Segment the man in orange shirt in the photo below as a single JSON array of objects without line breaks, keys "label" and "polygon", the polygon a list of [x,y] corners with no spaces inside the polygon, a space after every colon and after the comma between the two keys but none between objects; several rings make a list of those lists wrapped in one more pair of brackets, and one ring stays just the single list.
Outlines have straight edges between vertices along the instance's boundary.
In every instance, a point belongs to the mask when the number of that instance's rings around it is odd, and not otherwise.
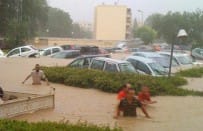
[{"label": "man in orange shirt", "polygon": [[157,103],[157,101],[152,101],[151,98],[150,92],[148,87],[147,86],[143,86],[141,92],[138,93],[138,99],[143,105],[147,105]]},{"label": "man in orange shirt", "polygon": [[129,83],[126,84],[121,87],[121,89],[118,94],[117,97],[118,100],[121,100],[125,98],[127,94],[128,89],[132,87],[131,86]]}]

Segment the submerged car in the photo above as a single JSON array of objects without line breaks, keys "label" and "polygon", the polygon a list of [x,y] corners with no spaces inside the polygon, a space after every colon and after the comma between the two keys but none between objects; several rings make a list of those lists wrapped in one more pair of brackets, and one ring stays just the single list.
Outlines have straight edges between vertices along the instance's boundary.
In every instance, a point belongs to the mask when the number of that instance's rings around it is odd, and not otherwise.
[{"label": "submerged car", "polygon": [[110,72],[116,72],[131,73],[136,73],[136,71],[130,62],[122,60],[110,59],[112,58],[97,57],[99,58],[94,58],[91,63],[89,67],[89,69],[93,69],[98,70]]},{"label": "submerged car", "polygon": [[63,51],[53,54],[55,55],[50,56],[53,58],[66,59],[71,58],[75,58],[79,56],[80,56],[80,51],[78,50],[65,50],[67,51]]},{"label": "submerged car", "polygon": [[110,58],[111,56],[107,54],[103,54],[105,55],[84,55],[79,57],[75,59],[69,64],[68,63],[68,67],[79,68],[88,68],[93,58],[101,57],[105,57]]},{"label": "submerged car", "polygon": [[[131,54],[134,56],[138,56],[148,58],[153,60],[158,63],[162,66],[168,71],[169,70],[170,62],[170,57],[168,57],[161,55],[156,52],[136,52]],[[175,60],[172,60],[172,73],[175,73],[178,69],[179,71],[179,67],[178,64]]]},{"label": "submerged car", "polygon": [[193,48],[191,55],[196,59],[203,60],[203,48],[195,48],[194,50]]},{"label": "submerged car", "polygon": [[39,52],[36,48],[31,45],[26,45],[28,46],[23,46],[15,48],[8,52],[9,53],[5,56],[8,57],[38,57],[39,56]]},{"label": "submerged car", "polygon": [[138,73],[143,74],[145,74],[155,76],[166,76],[168,74],[167,70],[158,63],[155,61],[151,59],[138,56],[130,56],[125,59],[130,62],[134,67]]},{"label": "submerged car", "polygon": [[50,47],[40,50],[40,56],[50,56],[56,53],[63,51],[63,48],[59,46],[53,46],[55,47]]}]

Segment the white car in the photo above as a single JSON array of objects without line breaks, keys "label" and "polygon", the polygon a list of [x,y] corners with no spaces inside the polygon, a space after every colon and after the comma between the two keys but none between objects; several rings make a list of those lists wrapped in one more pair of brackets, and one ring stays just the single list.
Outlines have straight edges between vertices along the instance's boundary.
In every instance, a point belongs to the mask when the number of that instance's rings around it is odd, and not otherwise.
[{"label": "white car", "polygon": [[9,53],[5,56],[8,57],[37,57],[39,55],[39,51],[37,49],[30,45],[26,45],[28,46],[23,46],[15,48],[8,52]]},{"label": "white car", "polygon": [[50,47],[40,50],[40,56],[51,56],[56,53],[63,51],[63,48],[59,46],[53,46],[55,47]]},{"label": "white car", "polygon": [[0,58],[5,57],[4,54],[4,53],[0,48]]},{"label": "white car", "polygon": [[[194,67],[200,63],[197,63],[189,54],[183,53],[173,53],[173,60],[175,60],[178,64],[180,66],[180,70],[183,70],[188,69]],[[170,58],[171,54],[170,52],[159,52],[159,54]]]},{"label": "white car", "polygon": [[151,59],[143,57],[137,56],[130,56],[126,58],[126,61],[130,62],[134,67],[137,71],[137,72],[141,74],[145,74],[155,76],[167,76],[168,74],[168,73],[165,68],[160,65],[160,64],[155,61],[154,61]]}]

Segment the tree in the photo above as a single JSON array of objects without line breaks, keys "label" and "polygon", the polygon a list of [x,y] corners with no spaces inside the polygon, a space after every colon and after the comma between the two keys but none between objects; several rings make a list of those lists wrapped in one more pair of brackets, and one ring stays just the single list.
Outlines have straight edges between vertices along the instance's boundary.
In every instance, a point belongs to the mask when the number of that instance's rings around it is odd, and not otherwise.
[{"label": "tree", "polygon": [[155,38],[156,38],[157,34],[157,32],[155,30],[148,26],[145,26],[138,28],[135,33],[135,36],[141,38],[144,42],[146,44],[152,43]]},{"label": "tree", "polygon": [[184,29],[187,31],[188,35],[187,41],[184,42],[198,45],[203,47],[203,23],[202,25],[203,17],[203,11],[198,9],[194,12],[182,12],[184,13],[176,12],[168,12],[166,15],[154,14],[148,17],[146,21],[146,24],[156,30],[157,30],[158,34],[159,37],[164,38],[168,43],[172,43],[178,44],[178,41],[176,37],[178,32],[180,29]]},{"label": "tree", "polygon": [[49,7],[48,12],[48,18],[47,25],[40,29],[42,30],[39,31],[39,35],[41,36],[58,37],[71,37],[72,35],[72,19],[70,17],[69,13],[68,13],[56,8]]},{"label": "tree", "polygon": [[47,16],[47,8],[48,6],[46,0],[14,0],[16,1],[10,0],[0,0],[0,36],[5,38],[7,43],[8,43],[10,48],[24,44],[25,41],[35,36],[37,31],[46,24]]}]

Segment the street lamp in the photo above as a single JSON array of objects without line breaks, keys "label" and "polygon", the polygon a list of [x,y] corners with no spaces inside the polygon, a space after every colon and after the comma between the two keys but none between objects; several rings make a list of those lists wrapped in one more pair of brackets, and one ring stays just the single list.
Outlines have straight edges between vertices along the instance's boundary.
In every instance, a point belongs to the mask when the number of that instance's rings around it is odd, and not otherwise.
[{"label": "street lamp", "polygon": [[[172,76],[171,75],[172,62],[173,58],[174,42],[172,42],[171,49],[170,62],[169,68],[168,77]],[[186,38],[188,36],[187,32],[183,29],[180,29],[177,35],[177,38],[180,39]]]},{"label": "street lamp", "polygon": [[141,20],[143,26],[144,24],[144,12],[141,10],[137,10],[140,14],[141,12]]}]

